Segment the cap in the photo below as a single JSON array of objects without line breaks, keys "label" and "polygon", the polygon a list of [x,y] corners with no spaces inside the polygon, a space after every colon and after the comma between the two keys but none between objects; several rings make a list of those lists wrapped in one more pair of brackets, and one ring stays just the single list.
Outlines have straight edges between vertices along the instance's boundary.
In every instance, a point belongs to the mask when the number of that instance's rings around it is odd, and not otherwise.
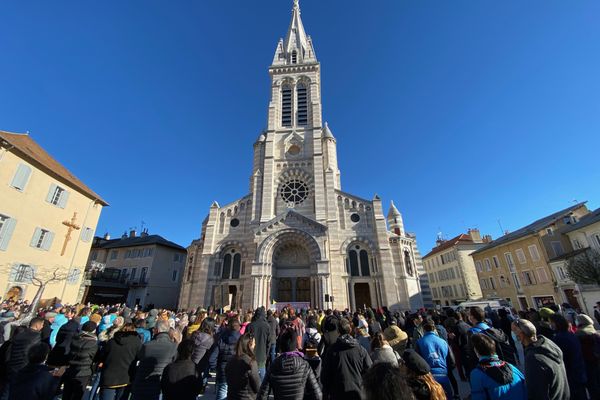
[{"label": "cap", "polygon": [[402,357],[407,368],[417,375],[425,375],[430,373],[431,369],[429,365],[414,349],[408,349],[404,351]]}]

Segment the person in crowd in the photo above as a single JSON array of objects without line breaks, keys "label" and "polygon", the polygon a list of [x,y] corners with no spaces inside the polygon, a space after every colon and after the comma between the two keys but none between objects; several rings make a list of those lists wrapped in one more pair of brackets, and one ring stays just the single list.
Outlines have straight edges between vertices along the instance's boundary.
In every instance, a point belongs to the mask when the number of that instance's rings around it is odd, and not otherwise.
[{"label": "person in crowd", "polygon": [[266,373],[266,364],[268,353],[270,349],[271,328],[266,319],[266,315],[264,307],[260,307],[255,311],[254,320],[248,327],[248,331],[253,334],[255,348],[254,350],[255,358],[258,368],[259,375],[263,380]]},{"label": "person in crowd", "polygon": [[524,357],[525,377],[529,400],[569,400],[570,394],[562,353],[559,347],[550,340],[542,336],[538,336],[534,325],[529,321],[525,319],[516,319],[512,325],[512,329],[524,348],[525,353]]},{"label": "person in crowd", "polygon": [[151,339],[151,331],[145,328],[146,324],[145,320],[140,318],[141,319],[136,320],[135,324],[136,328],[136,331],[139,335],[142,341],[142,343],[146,343],[150,341]]},{"label": "person in crowd", "polygon": [[570,324],[563,315],[554,312],[550,317],[551,326],[555,333],[551,340],[561,349],[569,385],[569,389],[572,400],[587,400],[586,387],[587,379],[585,365],[580,342],[576,335],[570,332],[569,328]]},{"label": "person in crowd", "polygon": [[18,371],[11,382],[8,400],[52,400],[55,396],[66,367],[55,369],[47,366],[45,362],[48,356],[50,349],[46,343],[39,342],[29,347],[27,351],[27,359],[28,363]]},{"label": "person in crowd", "polygon": [[244,335],[248,326],[252,323],[253,315],[253,313],[252,312],[248,312],[244,314],[243,321],[241,325],[240,332],[241,335]]},{"label": "person in crowd", "polygon": [[362,347],[363,347],[369,354],[371,350],[370,341],[371,343],[371,338],[368,333],[367,329],[369,329],[364,325],[362,325],[356,328],[355,329],[355,338]]},{"label": "person in crowd", "polygon": [[417,343],[417,341],[423,337],[425,332],[424,333],[423,324],[424,320],[421,314],[420,313],[416,313],[412,315],[411,320],[414,326],[414,328],[412,336],[412,340],[413,346]]},{"label": "person in crowd", "polygon": [[280,336],[279,345],[282,353],[272,364],[263,381],[258,395],[256,400],[266,400],[272,390],[275,399],[290,400],[295,399],[318,400],[322,399],[322,394],[319,385],[312,369],[308,362],[304,359],[303,354],[297,350],[297,333],[293,327],[287,327]]},{"label": "person in crowd", "polygon": [[390,345],[383,334],[380,332],[375,334],[371,342],[371,354],[370,354],[373,364],[380,363],[388,363],[397,368],[400,355]]},{"label": "person in crowd", "polygon": [[555,332],[552,328],[550,320],[555,313],[555,311],[548,307],[542,307],[537,313],[538,317],[538,321],[534,324],[536,328],[538,334],[550,339],[553,337]]},{"label": "person in crowd", "polygon": [[581,314],[576,317],[577,330],[575,334],[579,340],[581,347],[583,360],[584,362],[587,381],[586,387],[591,399],[600,399],[600,334],[595,330],[593,320],[587,315]]},{"label": "person in crowd", "polygon": [[183,339],[181,331],[180,331],[176,328],[171,327],[169,331],[169,336],[172,341],[177,345],[179,345],[182,341]]},{"label": "person in crowd", "polygon": [[406,400],[415,400],[413,393],[404,376],[399,368],[389,363],[376,363],[363,375],[363,387],[365,400],[395,400],[399,399]]},{"label": "person in crowd", "polygon": [[513,365],[500,360],[497,355],[495,342],[487,336],[482,334],[474,334],[471,339],[474,345],[475,353],[478,357],[478,366],[471,371],[470,379],[471,387],[471,400],[497,400],[501,399],[512,400],[527,400],[527,392],[524,377],[520,370]]},{"label": "person in crowd", "polygon": [[159,311],[156,309],[152,309],[148,312],[148,316],[145,319],[146,324],[145,328],[149,330],[153,330],[155,327],[158,320],[159,320],[158,315]]},{"label": "person in crowd", "polygon": [[158,400],[160,396],[160,381],[164,368],[175,359],[177,352],[177,346],[170,339],[168,334],[170,327],[167,321],[161,320],[157,320],[154,329],[155,334],[153,340],[143,345],[138,355],[139,363],[134,381],[132,387],[133,400]]},{"label": "person in crowd", "polygon": [[599,325],[600,325],[600,301],[598,301],[594,307],[594,317]]},{"label": "person in crowd", "polygon": [[338,313],[328,309],[325,313],[325,317],[321,325],[321,331],[323,335],[322,345],[320,350],[320,354],[324,354],[329,346],[335,343],[339,335],[339,325],[340,319]]},{"label": "person in crowd", "polygon": [[447,342],[448,342],[448,333],[444,326],[443,326],[441,322],[441,318],[439,314],[436,313],[431,317],[434,322],[437,334],[441,338]]},{"label": "person in crowd", "polygon": [[194,344],[192,359],[201,373],[202,383],[202,388],[201,393],[204,393],[204,391],[208,382],[209,364],[211,349],[214,343],[214,338],[213,338],[215,326],[215,319],[208,317],[202,321],[200,328],[193,333],[191,338]]},{"label": "person in crowd", "polygon": [[71,340],[69,355],[68,367],[63,377],[64,385],[62,400],[81,400],[91,379],[93,372],[93,363],[98,349],[97,338],[95,333],[97,326],[94,322],[88,321],[82,325],[80,334]]},{"label": "person in crowd", "polygon": [[403,362],[400,366],[401,371],[405,374],[407,383],[411,390],[414,396],[418,400],[447,400],[446,394],[442,386],[436,381],[431,373],[431,369],[428,363],[413,349],[406,349],[402,355]]},{"label": "person in crowd", "polygon": [[383,332],[383,336],[388,343],[398,354],[402,354],[407,346],[408,342],[408,334],[401,329],[394,320]]},{"label": "person in crowd", "polygon": [[[488,336],[495,341],[497,354],[500,359],[516,366],[517,360],[516,351],[514,347],[510,346],[510,342],[504,332],[499,329],[493,328],[486,322],[484,309],[477,307],[471,307],[469,311],[468,317],[473,326],[469,331],[469,336],[480,333]],[[478,359],[474,351],[473,345],[469,341],[467,361],[468,361],[467,368],[469,375],[471,370],[477,366]]]},{"label": "person in crowd", "polygon": [[44,325],[41,331],[42,342],[47,343],[50,347],[50,338],[52,331],[52,324],[53,324],[57,314],[53,312],[49,311],[45,312],[43,316],[44,320]]},{"label": "person in crowd", "polygon": [[194,343],[191,339],[187,339],[178,344],[177,351],[177,357],[175,361],[167,365],[163,371],[161,381],[161,388],[164,400],[195,400],[200,393],[202,388],[202,383],[196,365],[192,360],[192,353],[194,349]]},{"label": "person in crowd", "polygon": [[187,334],[184,336],[189,337],[193,334],[193,332],[200,328],[200,326],[202,322],[207,316],[207,310],[203,308],[200,308],[197,312],[196,316],[194,318],[194,322],[188,326],[187,331],[186,329]]},{"label": "person in crowd", "polygon": [[270,328],[270,336],[269,343],[270,341],[269,352],[269,362],[273,362],[276,356],[276,344],[277,338],[280,333],[280,329],[279,324],[271,309],[267,310],[267,322]]},{"label": "person in crowd", "polygon": [[307,341],[304,346],[304,359],[307,361],[315,375],[317,381],[320,386],[320,380],[321,368],[322,360],[319,354],[319,348],[320,342],[318,342],[313,338]]},{"label": "person in crowd", "polygon": [[516,355],[518,356],[517,348],[512,335],[511,327],[512,319],[509,312],[504,308],[498,309],[499,324],[499,328],[506,336],[509,341],[510,346],[514,349]]},{"label": "person in crowd", "polygon": [[321,340],[321,336],[318,331],[318,327],[317,320],[316,316],[309,316],[306,325],[306,331],[302,340],[302,344],[301,348],[304,350],[309,342],[319,344]]},{"label": "person in crowd", "polygon": [[325,354],[323,358],[321,377],[320,381],[323,386],[323,394],[326,399],[333,400],[342,399],[346,400],[361,399],[361,386],[362,376],[367,369],[372,365],[372,361],[368,353],[350,334],[352,329],[349,321],[345,319],[341,319],[338,328],[339,336],[334,344],[332,344]]},{"label": "person in crowd", "polygon": [[255,340],[253,334],[249,332],[240,337],[236,345],[235,356],[230,359],[225,368],[227,387],[227,400],[253,400],[258,398],[257,395],[259,391],[261,380],[258,372],[258,368],[254,353],[255,347]]},{"label": "person in crowd", "polygon": [[427,362],[431,368],[431,372],[434,377],[442,386],[447,395],[448,399],[452,398],[454,393],[452,385],[448,375],[454,366],[454,360],[452,352],[450,351],[448,343],[438,336],[436,331],[435,324],[432,319],[428,319],[420,325],[423,325],[424,336],[416,342],[415,349]]},{"label": "person in crowd", "polygon": [[134,377],[136,357],[142,346],[142,342],[140,337],[137,332],[134,324],[130,323],[124,325],[122,329],[115,333],[114,337],[105,344],[97,355],[98,366],[102,371],[99,384],[100,388],[100,400],[121,400],[121,398],[127,398],[130,391],[130,383]]},{"label": "person in crowd", "polygon": [[383,331],[383,329],[380,323],[380,322],[376,319],[374,311],[370,309],[368,310],[367,311],[367,317],[368,327],[369,333],[373,336]]},{"label": "person in crowd", "polygon": [[232,316],[223,332],[219,336],[217,344],[214,350],[215,354],[212,356],[216,358],[216,400],[226,400],[228,389],[226,375],[226,368],[228,363],[235,355],[235,351],[236,345],[240,337],[240,323],[237,317]]},{"label": "person in crowd", "polygon": [[123,327],[125,323],[125,319],[121,316],[117,316],[113,321],[112,325],[107,328],[99,333],[98,338],[99,342],[105,342],[113,338],[116,332],[118,332]]}]

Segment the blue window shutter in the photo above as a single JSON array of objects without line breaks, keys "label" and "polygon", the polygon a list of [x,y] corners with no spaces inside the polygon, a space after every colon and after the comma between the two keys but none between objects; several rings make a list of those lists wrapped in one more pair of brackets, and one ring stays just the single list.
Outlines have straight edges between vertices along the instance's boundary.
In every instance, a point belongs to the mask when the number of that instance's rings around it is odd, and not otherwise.
[{"label": "blue window shutter", "polygon": [[59,200],[58,205],[61,208],[65,208],[68,200],[69,194],[70,193],[66,190],[64,190],[61,195]]},{"label": "blue window shutter", "polygon": [[30,244],[31,247],[36,247],[41,235],[41,229],[38,227],[36,227],[32,240]]},{"label": "blue window shutter", "polygon": [[11,267],[10,272],[9,281],[14,282],[16,278],[18,267],[20,265],[16,264],[13,264]]},{"label": "blue window shutter", "polygon": [[54,236],[54,233],[49,231],[49,233],[48,231],[44,237],[44,239],[42,245],[42,249],[47,250],[49,250],[52,244]]},{"label": "blue window shutter", "polygon": [[28,181],[29,177],[31,173],[31,168],[24,164],[19,164],[16,172],[10,185],[22,191],[23,191]]},{"label": "blue window shutter", "polygon": [[51,203],[53,196],[58,185],[52,184],[51,183],[49,191],[47,195],[46,201],[50,203]]},{"label": "blue window shutter", "polygon": [[6,251],[13,232],[17,222],[14,218],[10,218],[5,221],[2,229],[0,232],[0,250]]}]

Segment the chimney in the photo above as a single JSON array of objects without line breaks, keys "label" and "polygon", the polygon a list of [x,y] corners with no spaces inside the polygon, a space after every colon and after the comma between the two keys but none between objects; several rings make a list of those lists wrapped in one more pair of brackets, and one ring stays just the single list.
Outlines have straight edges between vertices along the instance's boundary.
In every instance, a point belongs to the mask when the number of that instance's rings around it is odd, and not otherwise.
[{"label": "chimney", "polygon": [[468,234],[471,238],[474,243],[482,243],[482,240],[481,235],[479,229],[475,228],[473,228],[468,230]]},{"label": "chimney", "polygon": [[103,237],[105,241],[106,240],[110,240],[110,234],[107,232],[106,232]]},{"label": "chimney", "polygon": [[142,231],[140,236],[142,237],[146,237],[150,234],[148,234],[148,229],[146,228]]},{"label": "chimney", "polygon": [[483,238],[483,243],[491,243],[493,240],[491,235],[485,235]]},{"label": "chimney", "polygon": [[135,229],[131,229],[133,230],[130,230],[129,235],[130,238],[135,238],[137,233],[136,234],[136,230]]},{"label": "chimney", "polygon": [[128,237],[127,232],[126,230],[121,237],[121,239],[126,239]]}]

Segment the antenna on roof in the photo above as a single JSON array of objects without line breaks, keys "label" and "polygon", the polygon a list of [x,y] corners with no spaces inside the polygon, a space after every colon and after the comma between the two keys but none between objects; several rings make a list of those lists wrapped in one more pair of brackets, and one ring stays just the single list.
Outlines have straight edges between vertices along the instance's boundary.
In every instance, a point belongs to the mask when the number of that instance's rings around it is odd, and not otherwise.
[{"label": "antenna on roof", "polygon": [[501,230],[501,235],[504,235],[508,232],[506,231],[505,231],[501,223],[500,219],[497,219],[498,224]]}]

